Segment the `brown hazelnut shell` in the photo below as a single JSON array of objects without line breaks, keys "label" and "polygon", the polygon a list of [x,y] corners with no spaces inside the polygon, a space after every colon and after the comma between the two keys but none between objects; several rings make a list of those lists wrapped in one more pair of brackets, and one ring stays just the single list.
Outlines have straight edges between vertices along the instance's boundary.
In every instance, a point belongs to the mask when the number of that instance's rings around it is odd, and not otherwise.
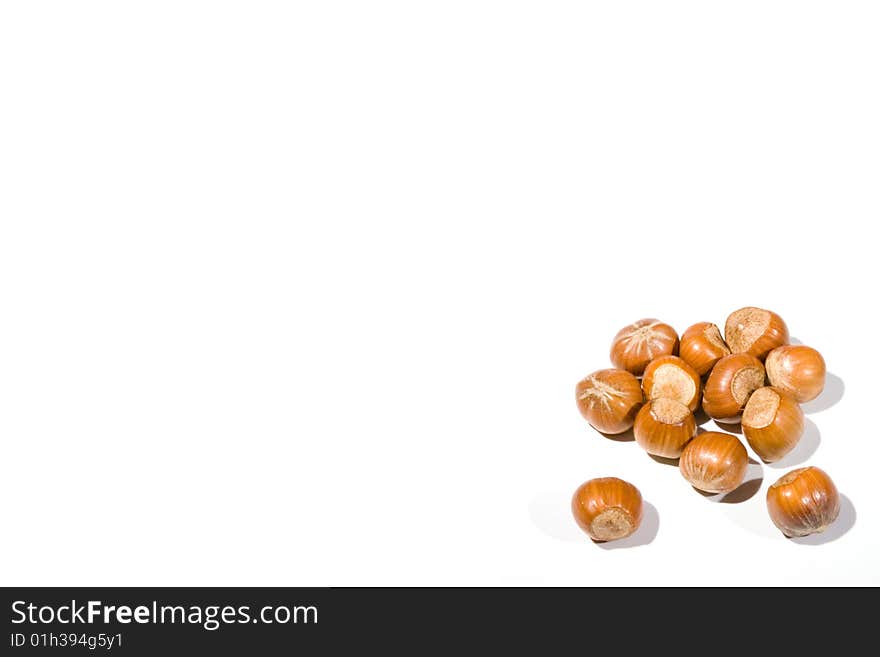
[{"label": "brown hazelnut shell", "polygon": [[745,307],[733,312],[727,319],[725,323],[725,341],[733,354],[740,353],[748,353],[763,361],[767,354],[772,350],[789,342],[789,334],[787,326],[779,315],[771,311],[754,307]]},{"label": "brown hazelnut shell", "polygon": [[620,539],[630,535],[637,530],[641,522],[643,513],[643,501],[640,491],[632,484],[616,477],[603,477],[589,480],[577,488],[572,498],[571,509],[576,522],[594,541],[607,541]]},{"label": "brown hazelnut shell", "polygon": [[730,423],[738,422],[750,394],[756,389],[764,385],[765,373],[763,365],[756,357],[745,353],[727,355],[719,360],[711,371],[704,386],[702,406],[707,415],[718,421]]},{"label": "brown hazelnut shell", "polygon": [[680,357],[668,355],[660,357],[651,361],[646,368],[642,380],[642,387],[646,400],[656,399],[664,397],[674,399],[686,405],[691,411],[695,411],[700,404],[701,382],[700,377],[694,369]]},{"label": "brown hazelnut shell", "polygon": [[730,349],[724,341],[717,325],[709,322],[700,322],[688,328],[681,336],[679,350],[679,356],[684,360],[701,376],[709,372],[721,358],[731,353]]},{"label": "brown hazelnut shell", "polygon": [[766,462],[772,462],[781,459],[796,446],[804,432],[804,416],[803,411],[791,395],[775,387],[765,386],[754,391],[747,402],[742,417],[742,430],[750,446],[757,455]]},{"label": "brown hazelnut shell", "polygon": [[774,386],[792,395],[798,403],[804,403],[812,400],[819,396],[824,388],[826,376],[826,367],[824,359],[818,351],[805,345],[784,345],[773,350],[767,355],[765,366],[770,383]]},{"label": "brown hazelnut shell", "polygon": [[678,458],[686,444],[691,440],[696,432],[696,423],[693,413],[683,404],[673,399],[659,398],[646,403],[639,412],[636,418],[633,431],[637,443],[650,454],[666,458]]},{"label": "brown hazelnut shell", "polygon": [[787,537],[799,537],[823,531],[837,519],[840,511],[840,498],[837,488],[827,473],[816,467],[812,466],[794,470],[786,474],[769,487],[766,498],[768,511],[772,521]]},{"label": "brown hazelnut shell", "polygon": [[660,356],[677,354],[679,345],[678,335],[671,326],[653,318],[645,318],[637,321],[621,329],[614,337],[610,352],[610,359],[615,368],[625,370],[637,376],[641,376],[646,366],[654,359]]},{"label": "brown hazelnut shell", "polygon": [[576,401],[581,414],[594,428],[603,433],[612,434],[623,433],[633,426],[634,419],[643,402],[643,397],[640,384],[634,375],[623,370],[603,369],[592,373],[576,385]]},{"label": "brown hazelnut shell", "polygon": [[748,454],[744,446],[735,436],[720,432],[708,431],[698,435],[686,445],[680,457],[679,468],[682,475],[691,485],[700,490],[715,494],[733,491],[742,484],[748,467]]}]

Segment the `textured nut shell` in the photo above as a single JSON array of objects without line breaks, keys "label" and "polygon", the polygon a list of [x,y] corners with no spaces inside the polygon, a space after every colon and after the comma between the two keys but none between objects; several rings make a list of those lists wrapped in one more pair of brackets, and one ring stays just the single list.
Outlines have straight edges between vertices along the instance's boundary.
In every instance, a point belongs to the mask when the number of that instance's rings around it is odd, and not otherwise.
[{"label": "textured nut shell", "polygon": [[593,540],[600,541],[616,540],[628,536],[637,530],[642,520],[643,506],[642,496],[637,488],[630,483],[615,477],[604,477],[590,480],[581,485],[574,493],[571,505],[573,515],[577,523]]},{"label": "textured nut shell", "polygon": [[730,349],[723,340],[719,329],[715,324],[708,322],[700,322],[689,327],[681,336],[679,351],[680,357],[684,360],[701,376],[706,374],[723,357],[730,354]]},{"label": "textured nut shell", "polygon": [[679,466],[682,476],[697,489],[711,493],[726,493],[734,490],[742,484],[748,467],[748,454],[741,442],[734,435],[709,431],[697,436],[687,444],[681,455]]},{"label": "textured nut shell", "polygon": [[605,369],[593,373],[578,383],[576,387],[576,402],[583,417],[598,431],[609,434],[618,434],[626,431],[633,426],[634,419],[643,401],[641,386],[635,376],[623,370]]},{"label": "textured nut shell", "polygon": [[633,432],[637,443],[650,454],[666,458],[678,458],[686,444],[691,440],[696,432],[696,421],[689,409],[681,403],[671,399],[661,398],[646,403],[639,412],[635,421]]},{"label": "textured nut shell", "polygon": [[765,365],[768,377],[772,385],[792,395],[798,403],[804,403],[812,400],[819,396],[824,388],[826,376],[826,368],[824,359],[818,351],[805,345],[785,345],[775,349],[768,354]]},{"label": "textured nut shell", "polygon": [[648,318],[637,321],[620,330],[613,339],[610,354],[610,359],[615,368],[626,370],[640,377],[649,362],[658,356],[677,354],[679,345],[678,335],[672,327],[656,319]]},{"label": "textured nut shell", "polygon": [[756,357],[743,353],[729,355],[719,360],[711,372],[706,382],[703,393],[703,408],[707,415],[719,421],[734,422],[738,421],[747,400],[752,391],[763,385],[765,373],[763,366]]},{"label": "textured nut shell", "polygon": [[748,353],[763,360],[770,351],[789,342],[789,335],[787,326],[780,316],[771,311],[753,307],[745,307],[733,312],[727,319],[725,325],[725,340],[732,353]]},{"label": "textured nut shell", "polygon": [[796,446],[804,432],[804,414],[792,396],[777,388],[767,386],[759,389],[752,393],[746,405],[742,418],[742,428],[747,441],[755,453],[766,462],[772,462],[781,459]]},{"label": "textured nut shell", "polygon": [[669,355],[656,358],[646,367],[642,381],[642,386],[646,401],[663,397],[675,399],[688,407],[691,411],[695,411],[700,402],[701,383],[699,375],[688,363],[679,357]]},{"label": "textured nut shell", "polygon": [[766,498],[768,511],[772,521],[785,535],[791,537],[804,536],[823,531],[838,518],[840,507],[840,499],[836,486],[828,475],[822,470],[813,466],[797,469],[786,474],[769,487]]}]

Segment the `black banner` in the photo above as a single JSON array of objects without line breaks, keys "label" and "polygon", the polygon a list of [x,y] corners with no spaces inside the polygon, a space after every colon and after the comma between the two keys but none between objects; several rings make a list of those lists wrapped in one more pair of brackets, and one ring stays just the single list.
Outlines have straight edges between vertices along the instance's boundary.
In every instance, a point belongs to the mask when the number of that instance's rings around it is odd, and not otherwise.
[{"label": "black banner", "polygon": [[[791,592],[743,589],[458,589],[392,588],[361,589],[276,588],[1,588],[4,624],[0,655],[80,654],[135,655],[212,654],[335,654],[382,650],[416,655],[428,649],[466,652],[475,649],[496,650],[503,646],[524,650],[562,650],[578,643],[589,649],[604,647],[628,652],[647,636],[654,646],[677,645],[680,631],[693,638],[709,631],[742,643],[752,631],[766,632],[770,624],[788,632],[813,626],[799,611],[822,610],[822,632],[811,637],[811,646],[835,635],[834,627],[845,628],[850,639],[855,628],[846,617],[841,590]],[[822,606],[811,608],[808,603],[812,595]]]}]

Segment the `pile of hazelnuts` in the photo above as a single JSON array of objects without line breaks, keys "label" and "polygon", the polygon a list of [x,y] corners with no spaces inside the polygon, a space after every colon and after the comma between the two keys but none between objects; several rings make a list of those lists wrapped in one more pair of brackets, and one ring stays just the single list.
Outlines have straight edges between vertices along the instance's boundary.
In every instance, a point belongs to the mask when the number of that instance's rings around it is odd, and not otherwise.
[{"label": "pile of hazelnuts", "polygon": [[[680,473],[694,488],[709,494],[730,493],[743,483],[750,458],[739,438],[729,433],[698,430],[698,417],[711,418],[722,425],[739,425],[750,447],[765,462],[777,461],[794,449],[804,432],[804,414],[799,405],[817,397],[824,388],[826,372],[823,356],[806,345],[790,345],[787,325],[777,313],[748,306],[732,313],[726,320],[723,339],[719,327],[706,321],[692,325],[679,337],[672,327],[656,319],[642,319],[620,330],[613,339],[610,356],[614,368],[595,371],[576,385],[576,400],[580,412],[594,429],[609,436],[632,430],[636,443],[655,458],[678,459]],[[788,472],[768,488],[766,503],[771,520],[786,536],[795,537],[820,532],[836,520],[840,509],[839,493],[830,477],[818,467],[804,467]],[[575,491],[571,507],[578,525],[595,541],[608,541],[627,537],[638,529],[642,515],[642,496],[635,486],[614,476],[589,480]]]}]

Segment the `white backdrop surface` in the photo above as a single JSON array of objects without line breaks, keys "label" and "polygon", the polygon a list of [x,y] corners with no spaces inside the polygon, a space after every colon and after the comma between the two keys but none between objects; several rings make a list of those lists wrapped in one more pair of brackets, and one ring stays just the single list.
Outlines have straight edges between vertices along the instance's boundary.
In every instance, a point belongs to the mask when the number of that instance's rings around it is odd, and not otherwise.
[{"label": "white backdrop surface", "polygon": [[[0,12],[0,578],[5,585],[421,585],[880,584],[876,355],[880,149],[880,8],[875,3],[763,2],[469,2],[83,2],[5,3]],[[659,317],[681,330],[699,320],[719,322],[744,304],[768,307],[783,315],[793,336],[823,352],[831,375],[826,393],[808,406],[807,436],[781,464],[750,466],[751,498],[734,504],[698,495],[671,466],[655,463],[633,443],[609,440],[590,430],[573,404],[576,381],[608,363],[609,340],[620,327],[640,317]],[[825,468],[845,496],[841,520],[820,539],[787,541],[772,527],[763,504],[768,485],[801,463]],[[648,507],[641,532],[621,544],[593,545],[570,520],[569,496],[584,479],[617,475],[640,486]]]}]

